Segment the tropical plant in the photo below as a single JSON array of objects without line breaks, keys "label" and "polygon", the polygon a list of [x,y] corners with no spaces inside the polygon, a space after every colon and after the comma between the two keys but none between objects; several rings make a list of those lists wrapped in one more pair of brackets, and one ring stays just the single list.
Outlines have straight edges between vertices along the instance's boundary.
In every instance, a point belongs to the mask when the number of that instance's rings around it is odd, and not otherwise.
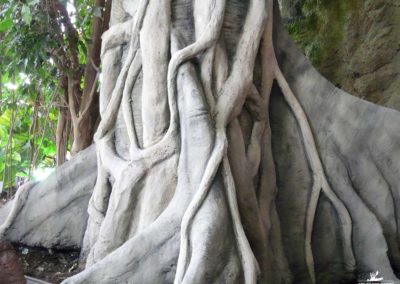
[{"label": "tropical plant", "polygon": [[35,169],[52,167],[62,164],[66,159],[68,152],[77,152],[91,144],[98,117],[97,94],[97,83],[99,75],[101,35],[108,25],[108,17],[105,9],[106,1],[80,0],[74,1],[36,0],[16,1],[0,3],[0,168],[0,179],[5,189],[16,187],[19,178],[31,179]]}]

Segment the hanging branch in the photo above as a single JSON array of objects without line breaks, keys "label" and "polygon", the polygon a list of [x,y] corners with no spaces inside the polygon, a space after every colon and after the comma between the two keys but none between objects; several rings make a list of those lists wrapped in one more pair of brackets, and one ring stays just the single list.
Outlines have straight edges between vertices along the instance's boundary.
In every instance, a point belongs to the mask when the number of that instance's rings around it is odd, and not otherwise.
[{"label": "hanging branch", "polygon": [[30,140],[30,159],[29,164],[28,179],[30,179],[32,171],[32,162],[34,157],[35,149],[35,140],[37,123],[37,119],[39,110],[40,102],[39,102],[41,95],[40,88],[38,92],[39,95],[37,96],[34,104],[33,117],[32,123],[29,129],[29,137],[33,136]]},{"label": "hanging branch", "polygon": [[[53,102],[55,98],[58,91],[58,86],[57,86],[51,96],[49,105],[46,108],[45,120],[44,124],[42,128],[42,133],[40,142],[38,146],[31,164],[31,167],[34,168],[36,167],[36,163],[41,147],[43,143],[46,131],[46,128],[48,123],[50,110],[53,104]],[[30,179],[30,174],[29,177]]]}]

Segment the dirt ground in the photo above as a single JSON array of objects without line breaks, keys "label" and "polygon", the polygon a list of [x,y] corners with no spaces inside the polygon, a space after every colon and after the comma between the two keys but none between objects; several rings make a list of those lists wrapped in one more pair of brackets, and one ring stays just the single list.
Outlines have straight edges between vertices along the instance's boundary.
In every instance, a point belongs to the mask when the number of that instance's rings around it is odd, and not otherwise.
[{"label": "dirt ground", "polygon": [[25,275],[40,279],[52,283],[59,283],[66,278],[79,272],[80,271],[78,263],[79,257],[79,251],[60,251],[22,246],[14,245],[14,247],[17,252]]}]

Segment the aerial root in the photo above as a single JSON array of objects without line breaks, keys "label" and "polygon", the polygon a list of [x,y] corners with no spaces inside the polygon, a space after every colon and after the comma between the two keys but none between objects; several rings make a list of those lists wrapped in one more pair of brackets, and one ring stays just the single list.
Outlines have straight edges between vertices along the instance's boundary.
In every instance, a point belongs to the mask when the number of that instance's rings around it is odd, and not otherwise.
[{"label": "aerial root", "polygon": [[[227,200],[246,284],[256,283],[259,272],[259,267],[244,231],[238,207],[235,184],[226,151],[228,146],[226,135],[226,126],[239,115],[248,97],[247,106],[255,121],[246,157],[252,177],[256,176],[260,163],[261,142],[266,128],[263,108],[257,108],[258,105],[267,105],[252,83],[254,63],[259,47],[259,36],[263,29],[265,17],[264,0],[251,0],[249,11],[229,77],[227,59],[221,55],[222,49],[218,41],[224,18],[226,0],[216,0],[209,22],[194,43],[180,50],[175,46],[177,41],[175,30],[171,34],[171,49],[174,51],[168,67],[167,84],[167,91],[170,114],[170,123],[167,132],[162,139],[153,146],[143,149],[139,148],[134,125],[130,96],[141,68],[141,54],[139,46],[139,32],[149,0],[141,0],[135,18],[122,25],[123,30],[112,29],[120,34],[107,33],[104,39],[102,54],[130,39],[130,45],[128,53],[107,106],[102,114],[102,119],[95,137],[98,148],[99,173],[96,186],[89,204],[89,215],[98,226],[96,240],[90,250],[89,265],[105,257],[113,250],[121,246],[126,242],[128,225],[124,223],[132,212],[131,203],[138,181],[153,167],[175,154],[178,149],[176,138],[178,131],[178,115],[176,95],[176,80],[179,68],[184,62],[204,52],[200,75],[208,105],[215,116],[216,132],[214,146],[205,168],[200,184],[182,218],[180,248],[174,284],[183,283],[190,256],[190,242],[189,237],[191,224],[204,201],[219,170],[221,170]],[[305,250],[307,268],[313,283],[316,283],[311,241],[317,206],[321,191],[325,193],[337,211],[342,226],[344,257],[347,269],[354,269],[355,262],[351,242],[352,221],[348,212],[342,201],[338,198],[328,183],[309,122],[303,109],[287,82],[279,67],[274,53],[272,73],[282,90],[284,98],[292,111],[299,125],[306,153],[313,175],[313,185],[306,215]],[[122,160],[114,151],[113,128],[121,106],[131,147],[129,161]],[[29,194],[29,188],[34,184],[29,184],[18,190],[11,213],[6,221],[0,228],[0,238],[4,235]],[[213,94],[212,78],[216,78],[218,95]],[[116,181],[112,190],[107,186],[110,176]],[[94,202],[106,198],[107,205]],[[144,248],[140,248],[141,254],[146,255]],[[170,229],[171,236],[174,230]]]},{"label": "aerial root", "polygon": [[80,255],[80,259],[83,263],[86,260],[90,250],[96,242],[98,237],[98,232],[103,221],[105,216],[108,205],[108,201],[111,193],[111,187],[109,183],[109,174],[103,165],[103,160],[102,162],[99,146],[96,150],[96,153],[98,165],[98,169],[95,187],[94,186],[93,192],[89,201],[87,210],[89,217],[87,223],[87,231],[96,232],[95,234],[91,233],[85,233],[85,234]]},{"label": "aerial root", "polygon": [[[256,283],[259,271],[259,267],[245,235],[238,208],[235,185],[226,152],[228,145],[226,135],[226,125],[238,116],[248,96],[247,108],[254,114],[256,121],[253,128],[250,146],[247,155],[247,161],[254,161],[250,168],[252,176],[256,175],[260,160],[259,156],[261,139],[265,128],[263,112],[256,108],[257,104],[268,105],[261,97],[251,83],[255,60],[265,19],[265,2],[260,0],[251,0],[242,36],[239,41],[236,56],[228,77],[227,66],[222,66],[226,72],[223,76],[214,68],[221,52],[218,40],[224,17],[225,1],[215,1],[215,8],[210,12],[208,24],[200,27],[203,31],[193,44],[179,50],[178,35],[176,31],[171,31],[171,44],[172,56],[168,67],[167,82],[167,91],[170,114],[170,123],[166,133],[161,141],[146,149],[139,149],[134,126],[131,105],[129,98],[137,76],[141,68],[140,51],[138,44],[138,34],[146,9],[148,1],[142,0],[135,21],[132,21],[133,29],[128,57],[118,77],[117,82],[99,128],[96,138],[99,143],[115,124],[116,111],[123,101],[122,108],[130,142],[130,160],[126,168],[146,160],[146,166],[138,167],[134,172],[140,173],[123,186],[128,192],[148,169],[148,163],[153,165],[162,161],[171,154],[175,153],[177,146],[175,136],[178,130],[178,114],[176,98],[176,81],[178,70],[182,63],[204,52],[201,68],[201,79],[203,83],[207,103],[215,116],[216,130],[214,146],[204,171],[199,187],[182,217],[180,250],[174,284],[183,283],[189,260],[189,236],[191,224],[198,210],[202,206],[217,172],[221,168],[229,208],[232,218],[234,231],[243,268],[245,283]],[[315,283],[314,264],[311,245],[311,238],[318,201],[321,191],[325,193],[337,210],[342,227],[344,251],[348,269],[353,269],[355,262],[351,244],[351,236],[352,224],[350,216],[344,205],[329,186],[306,114],[290,88],[279,67],[274,54],[272,73],[282,90],[285,99],[299,124],[307,156],[313,175],[314,181],[306,216],[305,249],[307,267],[313,283]],[[216,77],[218,95],[213,95],[212,77]],[[112,207],[114,194],[122,201],[122,193],[113,191],[109,202]],[[108,224],[116,224],[114,216]],[[112,237],[108,237],[103,243],[111,242]],[[125,28],[123,32],[125,38],[128,33]],[[104,235],[100,228],[100,236]],[[104,231],[114,231],[105,228]],[[110,253],[107,248],[104,253]],[[125,208],[122,213],[129,211]],[[116,183],[121,179],[120,175]]]},{"label": "aerial root", "polygon": [[305,249],[307,267],[313,283],[316,283],[314,268],[314,262],[312,252],[311,241],[313,228],[318,201],[321,191],[325,193],[328,198],[332,203],[338,214],[342,229],[344,258],[346,262],[346,269],[350,271],[354,270],[355,264],[355,259],[352,248],[352,221],[349,213],[343,202],[339,199],[331,188],[329,184],[321,162],[317,148],[311,128],[306,115],[302,107],[294,94],[290,88],[275,59],[273,70],[276,79],[282,91],[285,100],[292,111],[299,125],[303,140],[305,150],[313,175],[313,185],[306,216]]},{"label": "aerial root", "polygon": [[[211,19],[201,35],[194,43],[184,48],[179,50],[179,44],[178,35],[173,31],[171,41],[172,52],[175,50],[170,61],[168,69],[168,89],[169,105],[171,114],[171,118],[170,128],[174,128],[177,121],[177,114],[175,94],[176,90],[176,80],[178,68],[181,64],[197,55],[201,52],[213,46],[218,39],[223,20],[223,14],[225,10],[225,1],[217,1],[216,6],[211,16]],[[226,139],[217,130],[216,140],[214,148],[209,159],[198,190],[189,205],[182,219],[181,230],[181,241],[180,250],[175,277],[174,284],[182,283],[188,262],[189,232],[191,222],[203,202],[214,179],[222,159],[226,146]]]},{"label": "aerial root", "polygon": [[174,284],[178,284],[182,282],[188,262],[189,238],[189,231],[191,223],[197,212],[201,206],[205,198],[217,172],[227,146],[226,138],[224,132],[217,131],[216,136],[216,140],[214,148],[208,161],[202,178],[199,187],[191,201],[182,219],[181,230],[181,242],[176,274]]},{"label": "aerial root", "polygon": [[[244,29],[247,33],[243,33],[239,42],[239,47],[237,52],[233,70],[223,84],[224,85],[220,90],[215,117],[216,129],[216,135],[214,148],[209,159],[198,189],[182,219],[181,234],[181,244],[174,284],[183,282],[185,272],[188,262],[189,238],[189,233],[190,225],[199,209],[203,203],[206,196],[226,153],[227,146],[226,131],[226,126],[232,118],[237,116],[237,110],[243,106],[247,92],[247,87],[252,80],[252,71],[254,67],[254,61],[257,53],[259,41],[265,17],[263,1],[251,1]],[[239,254],[241,257],[245,279],[245,283],[255,283],[258,275],[258,265],[247,241],[239,216],[236,197],[235,193],[232,193],[235,189],[232,179],[227,190],[228,202],[233,217],[234,229],[238,244]],[[221,24],[224,17],[220,15],[216,18],[218,24],[214,24],[211,28],[212,32],[206,31],[211,36],[207,37],[201,36],[198,41],[174,54],[171,60],[169,68],[168,77],[169,94],[174,93],[175,89],[174,84],[177,68],[183,61],[188,59],[193,55],[207,48],[214,46],[219,36],[220,22]],[[257,34],[256,43],[245,46],[250,40],[249,35],[251,30]],[[245,75],[239,79],[240,70],[246,70]],[[207,100],[210,103],[212,97],[209,93]],[[250,36],[254,41],[254,35]],[[216,15],[220,14],[215,12]]]},{"label": "aerial root", "polygon": [[168,67],[167,85],[169,106],[171,115],[170,118],[170,125],[168,131],[169,132],[171,128],[173,129],[177,128],[176,124],[178,120],[178,116],[176,104],[176,79],[179,66],[188,60],[195,57],[201,52],[206,50],[213,46],[217,42],[224,18],[225,6],[226,0],[216,1],[216,5],[214,9],[209,22],[200,37],[193,43],[180,50],[179,47],[179,42],[178,35],[174,30],[171,35],[171,48],[173,53]]},{"label": "aerial root", "polygon": [[[89,213],[92,220],[96,225],[97,231],[95,235],[88,237],[95,240],[91,247],[87,262],[88,267],[98,260],[104,257],[114,249],[126,241],[127,233],[123,230],[129,228],[128,224],[120,225],[125,220],[130,220],[129,215],[133,212],[130,208],[131,202],[137,194],[138,189],[137,184],[152,168],[166,160],[176,153],[176,144],[170,136],[165,139],[150,148],[152,149],[139,150],[134,154],[141,155],[130,161],[111,162],[107,170],[106,166],[101,163],[101,174],[99,177],[89,205]],[[99,151],[98,159],[100,162],[107,158],[114,156],[114,159],[119,159],[105,140],[109,139],[110,132],[100,142],[101,149]],[[107,181],[102,180],[110,176],[116,181],[110,193],[104,192]],[[96,194],[100,196],[95,200],[105,201],[108,202],[108,206],[102,204],[99,206],[92,203]],[[110,171],[114,164],[120,165],[115,172]],[[104,210],[97,210],[100,206]],[[107,213],[103,215],[105,212],[105,208]]]},{"label": "aerial root", "polygon": [[241,260],[244,274],[245,283],[256,283],[260,270],[259,265],[250,246],[249,242],[246,236],[241,220],[238,206],[236,193],[236,189],[232,173],[226,152],[223,158],[223,178],[227,196],[229,209],[231,214],[233,223],[235,236],[238,244],[239,252],[239,256]]},{"label": "aerial root", "polygon": [[[263,52],[266,69],[264,71],[267,77],[266,79],[272,83],[273,79],[276,79],[282,91],[284,98],[292,112],[299,126],[306,154],[313,176],[313,185],[306,215],[305,250],[307,268],[312,282],[316,283],[314,267],[314,262],[311,244],[312,234],[317,207],[318,202],[321,191],[325,193],[328,198],[332,203],[338,214],[342,229],[344,258],[346,269],[350,271],[354,270],[355,264],[355,259],[352,248],[352,221],[349,213],[347,209],[331,188],[327,180],[311,128],[306,115],[302,107],[291,89],[278,64],[274,48],[272,35],[273,31],[273,13],[270,13],[267,22],[263,37],[264,41],[264,45]],[[274,1],[268,0],[266,5],[268,10],[272,12]]]},{"label": "aerial root", "polygon": [[[130,141],[131,149],[133,148],[138,149],[138,144],[133,119],[133,115],[130,98],[131,93],[142,66],[141,59],[140,48],[137,52],[137,55],[129,68],[127,79],[126,83],[123,90],[122,100],[122,104],[123,116],[126,126],[128,135]],[[130,153],[130,154],[132,158],[132,153]]]},{"label": "aerial root", "polygon": [[144,168],[140,167],[131,168],[127,167],[120,177],[126,177],[117,180],[111,193],[107,213],[104,218],[99,229],[98,238],[96,242],[91,250],[87,260],[87,268],[91,265],[104,257],[126,241],[126,236],[129,225],[125,222],[129,222],[130,218],[129,217],[132,213],[131,206],[132,196],[137,194],[135,186],[145,173]]},{"label": "aerial root", "polygon": [[[118,111],[117,111],[121,103],[124,90],[127,84],[130,84],[128,75],[133,76],[138,73],[138,69],[137,65],[141,65],[141,56],[139,50],[139,31],[143,21],[149,0],[142,0],[139,4],[138,10],[133,21],[130,22],[132,26],[131,35],[131,40],[127,57],[124,63],[112,93],[111,97],[105,110],[101,115],[102,119],[94,137],[95,143],[105,136],[110,129],[114,126]],[[108,42],[104,41],[102,46],[107,46]]]}]

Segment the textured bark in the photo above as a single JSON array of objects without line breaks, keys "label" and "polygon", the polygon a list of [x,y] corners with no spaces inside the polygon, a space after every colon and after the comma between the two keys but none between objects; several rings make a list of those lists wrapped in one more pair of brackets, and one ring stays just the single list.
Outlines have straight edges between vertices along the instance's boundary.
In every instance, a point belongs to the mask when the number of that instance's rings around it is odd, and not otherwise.
[{"label": "textured bark", "polygon": [[[4,238],[47,247],[80,246],[86,269],[63,283],[335,283],[354,280],[358,275],[378,270],[385,279],[398,283],[395,273],[399,271],[399,196],[398,174],[400,170],[400,113],[352,97],[336,88],[320,76],[293,44],[280,25],[277,9],[270,0],[228,1],[217,0],[171,1],[126,0],[113,2],[110,29],[103,35],[102,56],[104,73],[100,97],[100,113],[102,118],[95,136],[96,144],[67,163],[45,182],[20,189],[14,203],[0,209],[0,217],[8,215],[0,230]],[[45,214],[37,202],[51,204]]]},{"label": "textured bark", "polygon": [[57,166],[59,166],[66,162],[67,146],[68,141],[67,136],[68,131],[69,133],[68,123],[69,119],[68,115],[67,110],[60,106],[59,111],[57,124],[56,135],[56,144],[57,154],[56,156]]},{"label": "textured bark", "polygon": [[84,85],[82,91],[82,97],[79,104],[80,111],[74,115],[79,116],[76,120],[74,127],[77,130],[74,136],[74,140],[71,151],[74,154],[86,148],[92,144],[95,131],[98,123],[99,117],[98,99],[99,95],[97,91],[97,84],[99,75],[101,44],[102,42],[101,37],[104,31],[108,30],[109,16],[111,8],[111,0],[96,0],[94,4],[94,9],[101,9],[101,15],[93,15],[91,30],[91,40],[88,46],[88,50],[86,58],[87,62],[84,70],[83,79]]},{"label": "textured bark", "polygon": [[[78,46],[79,36],[78,32],[72,23],[65,5],[55,0],[52,0],[45,4],[51,9],[49,14],[58,25],[59,33],[58,35],[60,42],[64,42],[66,49],[61,48],[52,52],[52,58],[60,72],[61,76],[60,85],[66,94],[62,101],[62,105],[66,107],[69,113],[66,125],[65,113],[60,113],[57,134],[57,166],[65,162],[66,148],[69,142],[67,138],[71,138],[71,154],[73,155],[90,146],[93,142],[93,136],[99,122],[99,94],[97,90],[97,84],[100,73],[100,57],[102,41],[101,36],[108,28],[110,17],[112,0],[95,0],[93,8],[96,12],[93,17],[91,28],[91,37],[88,43],[88,49],[86,57],[86,63],[83,69],[78,55],[79,53]],[[65,135],[70,131],[67,127],[70,123],[72,127],[72,135]],[[83,88],[80,87],[83,82]]]}]

